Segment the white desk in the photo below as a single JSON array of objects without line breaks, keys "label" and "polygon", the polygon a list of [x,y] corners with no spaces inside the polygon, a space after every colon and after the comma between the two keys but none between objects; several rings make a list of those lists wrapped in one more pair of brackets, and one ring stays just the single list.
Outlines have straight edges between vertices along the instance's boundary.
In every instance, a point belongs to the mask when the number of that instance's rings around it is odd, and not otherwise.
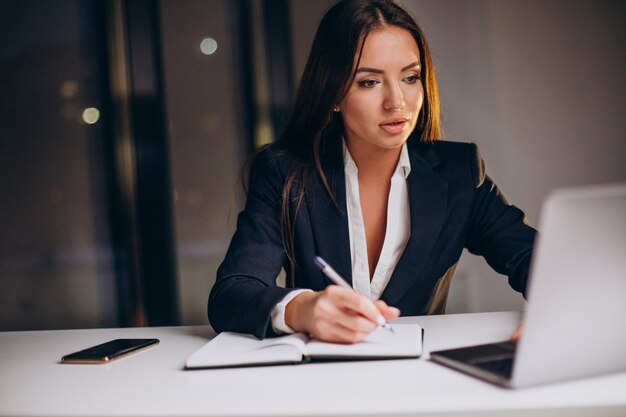
[{"label": "white desk", "polygon": [[[461,415],[468,416],[538,415],[547,416],[626,416],[626,373],[516,391],[501,389],[430,362],[425,357],[420,359],[367,362],[329,363],[269,367],[184,371],[183,367],[187,356],[204,344],[214,334],[208,326],[170,328],[141,328],[0,333],[0,415],[75,416],[170,416],[250,416],[307,416],[322,415],[365,416]],[[401,318],[402,322],[417,322],[425,328],[425,351],[507,339],[521,317],[515,312],[475,314]],[[156,337],[162,341],[158,347],[107,365],[63,365],[58,360],[65,354],[118,337]]]}]

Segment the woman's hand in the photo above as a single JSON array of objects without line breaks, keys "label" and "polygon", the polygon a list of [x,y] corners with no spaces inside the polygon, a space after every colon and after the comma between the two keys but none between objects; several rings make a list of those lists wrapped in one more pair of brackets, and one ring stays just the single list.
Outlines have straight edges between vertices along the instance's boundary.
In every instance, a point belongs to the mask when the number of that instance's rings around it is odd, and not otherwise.
[{"label": "woman's hand", "polygon": [[515,342],[519,341],[519,339],[522,333],[523,329],[523,324],[519,324],[518,326],[512,335],[510,339]]},{"label": "woman's hand", "polygon": [[297,296],[287,304],[285,311],[285,323],[295,331],[307,333],[320,340],[337,343],[355,343],[362,340],[378,326],[377,318],[380,314],[388,320],[396,319],[401,312],[396,308],[390,307],[381,299],[373,302],[355,292],[332,285],[320,292],[305,292]]}]

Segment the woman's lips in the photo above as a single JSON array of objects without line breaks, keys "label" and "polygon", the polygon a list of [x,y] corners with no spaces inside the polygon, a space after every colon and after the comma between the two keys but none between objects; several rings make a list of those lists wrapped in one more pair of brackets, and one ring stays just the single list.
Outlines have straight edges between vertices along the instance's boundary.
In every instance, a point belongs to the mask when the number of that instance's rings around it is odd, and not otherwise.
[{"label": "woman's lips", "polygon": [[382,129],[391,134],[396,134],[400,133],[405,130],[408,125],[408,119],[399,119],[396,120],[384,122],[379,125]]}]

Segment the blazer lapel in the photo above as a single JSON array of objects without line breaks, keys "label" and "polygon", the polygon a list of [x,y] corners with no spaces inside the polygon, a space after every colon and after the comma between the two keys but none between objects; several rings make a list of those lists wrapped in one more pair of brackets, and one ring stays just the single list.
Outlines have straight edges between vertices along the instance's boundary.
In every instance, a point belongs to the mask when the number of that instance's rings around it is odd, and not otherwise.
[{"label": "blazer lapel", "polygon": [[[311,174],[309,187],[305,198],[312,225],[317,253],[333,267],[348,283],[352,285],[351,259],[346,201],[345,178],[342,165],[333,169],[329,163],[324,163],[323,169],[331,188],[334,191],[339,210],[328,196],[320,177],[315,171]],[[320,272],[320,274],[329,285],[333,283]]]},{"label": "blazer lapel", "polygon": [[[442,228],[447,208],[448,181],[435,173],[432,168],[440,162],[431,145],[422,148],[414,149],[409,148],[411,160],[411,172],[408,177],[408,190],[410,206],[411,236],[388,284],[381,297],[390,305],[396,304],[411,286],[415,285],[416,281],[420,281],[420,274],[429,258]],[[430,291],[432,283],[423,281],[418,285],[423,285],[425,291]]]}]

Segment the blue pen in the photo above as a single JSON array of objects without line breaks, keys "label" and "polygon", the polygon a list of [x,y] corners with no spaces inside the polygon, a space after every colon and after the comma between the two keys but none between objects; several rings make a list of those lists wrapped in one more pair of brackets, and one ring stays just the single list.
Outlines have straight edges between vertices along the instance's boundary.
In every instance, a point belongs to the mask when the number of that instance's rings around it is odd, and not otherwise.
[{"label": "blue pen", "polygon": [[[341,287],[349,290],[354,291],[353,287],[326,262],[322,257],[316,256],[314,259],[316,266],[335,284]],[[377,319],[378,325],[382,327],[389,330],[393,333],[395,333],[393,329],[389,323],[382,315],[378,315]]]}]

